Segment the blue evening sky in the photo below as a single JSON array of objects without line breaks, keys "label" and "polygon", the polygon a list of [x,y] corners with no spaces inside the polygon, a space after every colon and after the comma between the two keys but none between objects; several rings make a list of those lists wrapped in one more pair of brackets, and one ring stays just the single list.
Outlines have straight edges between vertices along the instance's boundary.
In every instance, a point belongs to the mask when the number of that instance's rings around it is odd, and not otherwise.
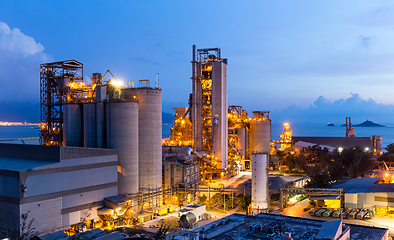
[{"label": "blue evening sky", "polygon": [[156,73],[160,73],[160,86],[163,90],[163,112],[173,113],[172,107],[186,107],[191,88],[191,50],[194,43],[199,48],[221,47],[223,57],[228,58],[229,66],[229,105],[242,105],[247,111],[270,110],[273,121],[344,122],[346,116],[351,116],[355,124],[368,119],[381,123],[393,123],[394,115],[393,81],[394,69],[394,2],[390,1],[335,0],[325,1],[131,1],[0,1],[0,122],[11,118],[1,110],[14,105],[14,119],[38,119],[39,85],[39,63],[74,59],[84,64],[84,76],[87,81],[93,72],[104,72],[109,68],[119,80],[134,82],[148,78],[155,83]]}]

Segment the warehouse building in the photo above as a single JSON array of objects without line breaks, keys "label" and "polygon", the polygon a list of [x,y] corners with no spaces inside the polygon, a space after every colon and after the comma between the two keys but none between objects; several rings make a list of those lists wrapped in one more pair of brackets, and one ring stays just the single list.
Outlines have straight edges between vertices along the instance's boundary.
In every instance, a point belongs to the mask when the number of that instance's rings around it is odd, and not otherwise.
[{"label": "warehouse building", "polygon": [[379,178],[358,178],[356,179],[342,180],[331,186],[331,188],[342,188],[344,193],[344,208],[362,208],[375,210],[378,214],[384,214],[390,211],[394,211],[394,183],[379,183]]},{"label": "warehouse building", "polygon": [[[19,233],[20,224],[25,220],[28,224],[34,219],[32,226],[40,233],[57,229],[65,229],[74,224],[81,222],[81,219],[88,220],[98,219],[96,209],[102,206],[104,198],[116,195],[118,190],[118,184],[117,179],[118,171],[117,151],[112,149],[100,149],[69,147],[10,144],[0,144],[0,180],[1,184],[0,193],[0,237],[12,236]],[[95,222],[90,221],[90,225]]]}]

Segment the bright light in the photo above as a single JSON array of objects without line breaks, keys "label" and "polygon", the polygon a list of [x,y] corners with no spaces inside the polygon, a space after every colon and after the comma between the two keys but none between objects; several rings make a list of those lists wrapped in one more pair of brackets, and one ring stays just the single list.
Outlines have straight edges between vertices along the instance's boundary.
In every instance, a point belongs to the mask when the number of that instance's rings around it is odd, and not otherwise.
[{"label": "bright light", "polygon": [[111,80],[111,84],[116,87],[118,88],[122,87],[123,83],[120,81],[115,80]]},{"label": "bright light", "polygon": [[342,147],[339,147],[338,150],[340,153],[344,150],[343,149]]},{"label": "bright light", "polygon": [[367,147],[366,146],[365,151],[369,151],[369,148]]},{"label": "bright light", "polygon": [[387,173],[384,175],[387,177],[390,175]]}]

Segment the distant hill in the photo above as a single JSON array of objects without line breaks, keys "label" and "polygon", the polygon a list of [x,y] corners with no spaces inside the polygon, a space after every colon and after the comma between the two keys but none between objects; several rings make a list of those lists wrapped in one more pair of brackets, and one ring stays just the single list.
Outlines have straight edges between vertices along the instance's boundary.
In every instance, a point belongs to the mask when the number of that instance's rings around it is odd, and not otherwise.
[{"label": "distant hill", "polygon": [[352,126],[365,127],[386,127],[383,125],[381,125],[368,120],[367,120],[362,123],[355,125]]},{"label": "distant hill", "polygon": [[[368,120],[367,120],[362,123],[358,124],[354,124],[351,126],[355,127],[353,126],[362,127],[386,127],[383,125],[381,125]],[[346,124],[342,124],[344,125],[340,125],[342,126],[346,126]]]},{"label": "distant hill", "polygon": [[327,127],[328,126],[336,126],[332,123],[328,123]]},{"label": "distant hill", "polygon": [[173,125],[174,121],[174,117],[175,115],[173,114],[162,112],[162,124],[164,124]]}]

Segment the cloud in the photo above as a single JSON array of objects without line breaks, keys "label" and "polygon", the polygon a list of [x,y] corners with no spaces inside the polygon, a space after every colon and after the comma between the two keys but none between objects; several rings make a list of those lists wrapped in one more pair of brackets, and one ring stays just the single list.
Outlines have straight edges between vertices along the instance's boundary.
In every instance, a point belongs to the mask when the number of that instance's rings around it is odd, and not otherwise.
[{"label": "cloud", "polygon": [[294,122],[309,122],[326,123],[330,122],[337,123],[343,123],[346,117],[352,117],[352,121],[355,123],[362,122],[366,120],[369,120],[380,123],[392,123],[394,118],[394,105],[377,103],[376,101],[370,98],[366,100],[356,93],[351,93],[351,97],[346,99],[342,98],[334,101],[329,100],[323,96],[321,96],[312,104],[308,108],[303,108],[295,104],[291,105],[291,106],[280,111],[271,112],[271,117],[274,122],[281,122],[285,121]]},{"label": "cloud", "polygon": [[0,22],[0,121],[25,121],[38,122],[39,110],[40,78],[40,64],[46,62],[52,61],[52,59],[48,54],[44,53],[44,47],[41,43],[37,43],[35,39],[22,33],[20,29],[16,28],[10,28],[5,22]]},{"label": "cloud", "polygon": [[363,36],[362,35],[358,37],[359,41],[361,46],[365,48],[369,48],[373,43],[374,45],[374,42],[372,37],[369,37]]},{"label": "cloud", "polygon": [[17,28],[11,29],[5,22],[0,22],[0,102],[11,101],[28,101],[39,102],[39,87],[40,83],[39,72],[40,64],[42,63],[51,61],[52,59],[48,54],[44,53],[44,47],[41,43],[37,43],[33,37],[25,35]]}]

